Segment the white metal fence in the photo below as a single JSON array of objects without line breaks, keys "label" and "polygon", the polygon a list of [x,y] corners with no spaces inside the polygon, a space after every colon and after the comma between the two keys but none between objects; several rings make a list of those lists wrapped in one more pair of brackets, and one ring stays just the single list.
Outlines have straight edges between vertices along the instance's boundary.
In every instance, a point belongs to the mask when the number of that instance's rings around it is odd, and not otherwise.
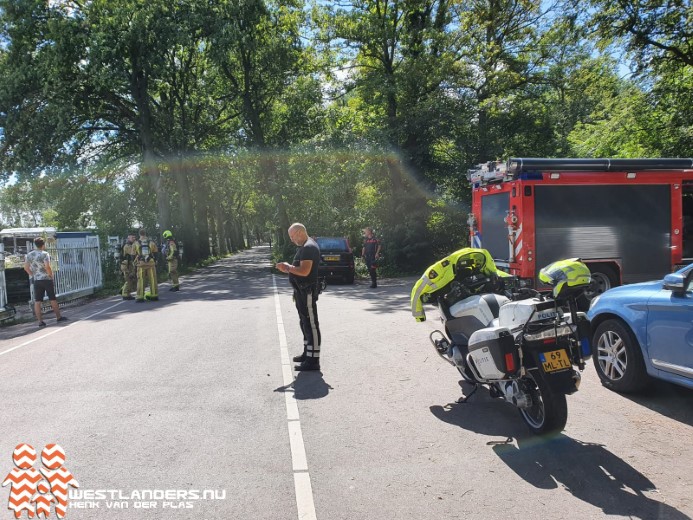
[{"label": "white metal fence", "polygon": [[[54,272],[54,279],[56,295],[62,301],[78,298],[92,293],[103,285],[103,279],[99,241],[98,236],[87,236],[82,238],[72,238],[66,239],[60,238],[55,241],[46,242],[46,250],[51,258],[51,265]],[[31,300],[34,301],[33,286]]]},{"label": "white metal fence", "polygon": [[4,245],[0,242],[0,312],[6,307],[8,301],[7,294],[6,284],[5,267],[5,258]]}]

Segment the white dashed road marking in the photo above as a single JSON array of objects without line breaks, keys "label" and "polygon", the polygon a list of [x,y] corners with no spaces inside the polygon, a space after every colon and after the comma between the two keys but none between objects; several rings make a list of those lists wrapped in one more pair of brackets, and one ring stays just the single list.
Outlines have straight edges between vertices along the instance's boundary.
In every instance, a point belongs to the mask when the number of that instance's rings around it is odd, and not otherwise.
[{"label": "white dashed road marking", "polygon": [[272,277],[276,315],[279,337],[285,400],[286,405],[289,437],[292,461],[296,499],[299,520],[317,520],[314,501],[301,427],[298,408],[293,389],[289,387],[294,381],[283,323],[279,295],[274,274]]}]

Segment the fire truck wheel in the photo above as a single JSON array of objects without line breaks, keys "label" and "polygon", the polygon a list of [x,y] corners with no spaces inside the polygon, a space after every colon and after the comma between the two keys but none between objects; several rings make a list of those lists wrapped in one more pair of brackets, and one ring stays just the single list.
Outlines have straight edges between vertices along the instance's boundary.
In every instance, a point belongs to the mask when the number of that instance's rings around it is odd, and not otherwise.
[{"label": "fire truck wheel", "polygon": [[585,291],[579,303],[582,310],[587,310],[592,299],[602,293],[618,285],[618,277],[614,268],[606,264],[590,264],[591,280],[590,286]]}]

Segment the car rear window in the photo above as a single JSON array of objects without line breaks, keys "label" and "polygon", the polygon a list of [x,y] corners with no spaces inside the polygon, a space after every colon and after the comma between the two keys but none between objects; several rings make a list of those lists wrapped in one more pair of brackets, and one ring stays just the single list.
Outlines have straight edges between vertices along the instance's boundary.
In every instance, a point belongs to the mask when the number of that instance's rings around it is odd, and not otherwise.
[{"label": "car rear window", "polygon": [[348,252],[347,240],[343,238],[332,238],[318,237],[316,240],[321,250],[329,251],[342,252]]}]

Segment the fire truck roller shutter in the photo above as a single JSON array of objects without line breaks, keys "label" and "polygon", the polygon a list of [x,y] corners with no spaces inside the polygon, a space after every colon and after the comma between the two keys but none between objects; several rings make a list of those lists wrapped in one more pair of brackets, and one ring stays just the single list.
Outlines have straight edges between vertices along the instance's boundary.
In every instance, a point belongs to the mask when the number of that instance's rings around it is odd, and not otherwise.
[{"label": "fire truck roller shutter", "polygon": [[[601,263],[612,266],[607,260],[618,259],[622,268],[621,277],[623,284],[655,279],[670,271],[671,247],[671,189],[669,185],[614,185],[573,185],[535,186],[535,199],[536,264],[538,268],[564,258],[578,257],[589,266]],[[600,271],[608,276],[613,285],[619,281],[616,273],[606,268]]]}]

